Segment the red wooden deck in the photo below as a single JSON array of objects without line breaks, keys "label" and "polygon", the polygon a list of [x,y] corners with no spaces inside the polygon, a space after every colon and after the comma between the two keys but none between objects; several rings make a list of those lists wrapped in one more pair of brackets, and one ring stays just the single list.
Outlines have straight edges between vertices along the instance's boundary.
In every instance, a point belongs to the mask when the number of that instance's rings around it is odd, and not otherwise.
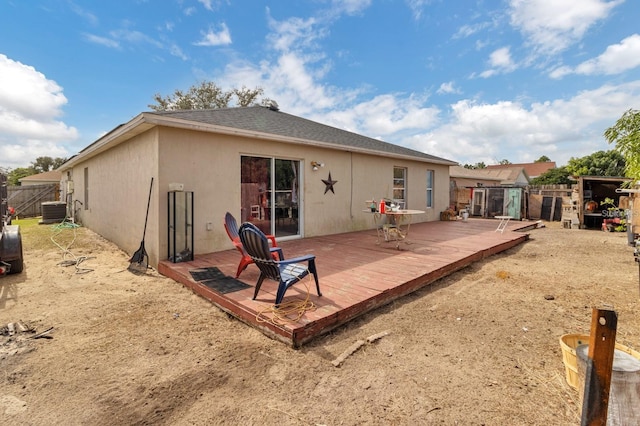
[{"label": "red wooden deck", "polygon": [[[286,258],[315,253],[322,297],[316,296],[314,280],[304,281],[290,288],[285,295],[284,303],[293,299],[305,299],[309,287],[310,299],[316,306],[315,310],[306,312],[297,322],[278,325],[268,321],[258,321],[257,314],[273,305],[277,283],[265,279],[256,300],[251,300],[259,273],[256,265],[249,265],[239,279],[252,287],[226,294],[219,293],[193,280],[189,271],[194,269],[215,266],[227,275],[234,277],[241,256],[235,249],[196,256],[193,262],[173,263],[163,260],[157,268],[160,273],[181,283],[228,313],[268,335],[297,347],[363,314],[423,287],[472,263],[515,246],[527,240],[529,235],[522,231],[532,227],[532,223],[511,221],[504,233],[494,232],[500,221],[489,219],[469,219],[468,222],[446,221],[412,224],[406,243],[402,242],[398,251],[394,242],[376,244],[377,235],[375,230],[371,230],[309,238],[279,243]],[[262,317],[272,318],[271,312],[267,311]]]}]

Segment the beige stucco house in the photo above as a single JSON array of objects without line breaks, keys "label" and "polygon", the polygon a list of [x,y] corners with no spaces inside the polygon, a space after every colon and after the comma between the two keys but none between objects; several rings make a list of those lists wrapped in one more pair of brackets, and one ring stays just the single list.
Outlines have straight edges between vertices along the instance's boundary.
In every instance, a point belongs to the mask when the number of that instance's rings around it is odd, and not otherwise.
[{"label": "beige stucco house", "polygon": [[251,220],[280,239],[301,238],[368,229],[374,226],[371,214],[365,212],[365,200],[385,198],[403,200],[406,208],[426,211],[413,218],[414,222],[439,220],[439,213],[449,205],[449,166],[455,162],[325,125],[279,111],[276,107],[253,106],[244,108],[156,112],[144,112],[100,138],[65,163],[59,170],[63,172],[63,196],[74,219],[115,243],[128,253],[133,253],[139,246],[143,231],[151,178],[153,182],[145,244],[152,265],[168,257],[168,198],[170,190],[178,188],[193,192],[193,253],[198,254],[233,248],[223,226],[224,215],[228,210],[240,221]]}]

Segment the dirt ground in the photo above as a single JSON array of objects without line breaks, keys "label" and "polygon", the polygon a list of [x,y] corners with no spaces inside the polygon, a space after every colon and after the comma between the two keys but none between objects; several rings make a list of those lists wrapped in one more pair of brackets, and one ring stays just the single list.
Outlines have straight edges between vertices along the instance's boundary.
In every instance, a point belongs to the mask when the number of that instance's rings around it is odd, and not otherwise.
[{"label": "dirt ground", "polygon": [[[0,425],[209,425],[213,424],[324,425],[404,425],[409,424],[480,425],[579,425],[578,392],[566,383],[559,339],[565,333],[589,333],[593,307],[610,307],[618,313],[617,342],[640,350],[640,302],[638,265],[624,233],[562,229],[559,223],[546,223],[546,227],[530,231],[530,241],[458,272],[424,289],[366,315],[296,350],[269,338],[229,316],[179,284],[152,271],[144,277],[127,272],[128,255],[85,228],[57,230],[45,225],[23,228],[25,267],[24,273],[0,278],[0,327],[15,322],[36,329],[9,336],[0,334]],[[384,331],[391,333],[357,350],[339,368],[330,363],[359,340]],[[40,339],[31,337],[50,329]]]}]

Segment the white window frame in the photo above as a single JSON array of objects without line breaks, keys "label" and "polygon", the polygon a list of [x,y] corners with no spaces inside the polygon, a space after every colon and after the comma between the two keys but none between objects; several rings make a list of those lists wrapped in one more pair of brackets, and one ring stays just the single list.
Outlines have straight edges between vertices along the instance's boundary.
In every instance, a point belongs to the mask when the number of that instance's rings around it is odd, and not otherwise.
[{"label": "white window frame", "polygon": [[[392,200],[401,204],[401,206],[406,208],[407,202],[407,196],[406,198],[407,190],[407,168],[405,167],[394,166],[393,171],[393,189]],[[402,177],[396,178],[396,171],[401,171]],[[397,182],[401,184],[401,186],[396,186]]]},{"label": "white window frame", "polygon": [[434,208],[434,189],[435,171],[428,168],[426,176],[426,208]]}]

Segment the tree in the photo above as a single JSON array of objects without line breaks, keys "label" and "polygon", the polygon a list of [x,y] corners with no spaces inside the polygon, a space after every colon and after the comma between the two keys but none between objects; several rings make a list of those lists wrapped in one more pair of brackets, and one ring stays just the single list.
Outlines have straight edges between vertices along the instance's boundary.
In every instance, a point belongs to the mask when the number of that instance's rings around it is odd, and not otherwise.
[{"label": "tree", "polygon": [[485,163],[483,162],[479,162],[473,165],[469,164],[465,164],[463,167],[467,169],[485,169],[486,167]]},{"label": "tree", "polygon": [[544,155],[539,158],[539,159],[534,161],[535,163],[550,162],[551,162],[550,158],[545,155]]},{"label": "tree", "polygon": [[570,185],[576,182],[570,178],[571,174],[565,166],[556,168],[550,169],[544,173],[537,177],[531,180],[531,185],[548,185],[563,184]]},{"label": "tree", "polygon": [[512,164],[509,160],[505,159],[502,160],[498,162],[500,163],[497,164],[503,165],[507,165]]},{"label": "tree", "polygon": [[[264,93],[263,89],[259,88],[253,89],[249,89],[244,86],[240,89],[232,89],[233,93],[237,99],[237,106],[245,107],[257,104],[256,99]],[[270,100],[267,98],[263,98],[261,102],[262,105],[266,105]]]},{"label": "tree", "polygon": [[568,162],[566,169],[574,176],[613,176],[617,177],[625,175],[625,160],[620,153],[614,150],[608,151],[599,151],[585,157],[577,158],[572,157]]},{"label": "tree", "polygon": [[67,159],[61,158],[54,158],[47,156],[43,156],[42,157],[38,157],[35,161],[31,162],[31,168],[36,172],[31,174],[40,173],[49,171],[54,170],[62,165]]},{"label": "tree", "polygon": [[615,144],[615,150],[624,158],[625,162],[624,171],[626,176],[631,178],[637,182],[640,178],[640,110],[628,109],[613,126],[608,128],[604,133],[605,138],[609,144]]},{"label": "tree", "polygon": [[20,185],[19,179],[29,176],[57,169],[59,167],[67,160],[59,157],[55,158],[47,156],[42,156],[31,162],[30,167],[21,167],[13,169],[0,167],[0,171],[6,174],[8,184],[15,186]]},{"label": "tree", "polygon": [[[213,82],[204,81],[197,85],[191,86],[186,93],[176,88],[173,95],[163,97],[159,94],[154,94],[154,99],[157,104],[152,104],[148,105],[153,111],[194,110],[224,108],[229,107],[232,99],[236,97],[236,106],[244,107],[258,104],[256,99],[264,93],[263,88],[249,89],[244,86],[240,89],[235,88],[225,91]],[[269,99],[264,98],[261,103],[265,106]]]},{"label": "tree", "polygon": [[10,171],[7,175],[7,181],[9,185],[15,186],[20,185],[19,179],[38,173],[33,167],[28,167],[26,168],[17,168]]}]

